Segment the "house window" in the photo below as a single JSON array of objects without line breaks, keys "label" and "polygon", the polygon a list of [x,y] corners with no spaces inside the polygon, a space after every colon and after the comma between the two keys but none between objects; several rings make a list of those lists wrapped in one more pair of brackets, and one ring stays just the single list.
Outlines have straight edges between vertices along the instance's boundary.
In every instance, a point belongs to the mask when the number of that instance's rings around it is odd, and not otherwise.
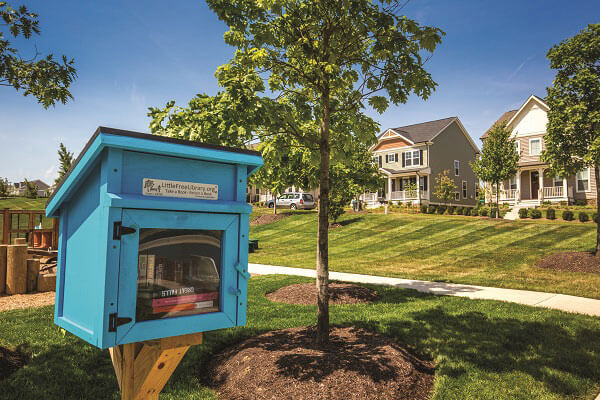
[{"label": "house window", "polygon": [[516,176],[515,176],[511,178],[509,182],[510,188],[512,190],[516,190],[517,188],[517,181]]},{"label": "house window", "polygon": [[460,194],[459,192],[455,192],[455,200],[458,201],[460,200]]},{"label": "house window", "polygon": [[580,192],[589,191],[589,169],[585,169],[583,170],[578,172],[576,176],[577,182],[577,191]]},{"label": "house window", "polygon": [[386,154],[386,163],[398,162],[398,154],[396,153],[392,154]]},{"label": "house window", "polygon": [[541,154],[542,146],[542,139],[540,138],[534,138],[529,140],[529,154],[533,156],[536,156]]},{"label": "house window", "polygon": [[426,176],[419,178],[419,189],[422,191],[427,191],[427,181],[428,177]]},{"label": "house window", "polygon": [[516,146],[516,148],[517,154],[521,155],[519,154],[521,154],[520,141],[521,140],[517,139],[515,140]]},{"label": "house window", "polygon": [[474,185],[475,195],[476,198],[480,197],[479,196],[479,182],[476,181]]},{"label": "house window", "polygon": [[382,166],[382,156],[378,155],[373,157],[373,161],[375,164],[376,165],[381,168]]},{"label": "house window", "polygon": [[459,176],[460,174],[460,161],[458,160],[454,160],[454,164],[455,176]]},{"label": "house window", "polygon": [[255,193],[256,195],[260,194],[260,189],[258,188],[255,189]]},{"label": "house window", "polygon": [[554,187],[558,187],[563,186],[563,180],[559,176],[555,176],[554,178],[553,176],[553,185]]},{"label": "house window", "polygon": [[407,151],[403,153],[404,163],[403,167],[421,165],[421,156],[420,158],[421,151],[419,150],[416,150],[412,151]]},{"label": "house window", "polygon": [[467,197],[467,181],[462,181],[462,193],[463,199],[466,199]]}]

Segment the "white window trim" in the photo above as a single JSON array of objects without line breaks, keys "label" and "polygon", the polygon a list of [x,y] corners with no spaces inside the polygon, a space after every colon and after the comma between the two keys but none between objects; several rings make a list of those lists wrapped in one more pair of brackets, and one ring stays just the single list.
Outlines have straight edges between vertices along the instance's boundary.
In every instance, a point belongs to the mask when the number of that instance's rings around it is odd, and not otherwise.
[{"label": "white window trim", "polygon": [[516,144],[516,146],[517,153],[520,157],[521,153],[520,139],[516,138],[515,140]]},{"label": "white window trim", "polygon": [[463,180],[461,186],[461,193],[463,197],[461,198],[466,199],[468,198],[468,185],[467,181]]},{"label": "white window trim", "polygon": [[579,190],[578,187],[579,187],[578,183],[579,179],[578,180],[577,175],[578,173],[575,174],[575,189],[577,193],[590,193],[591,191],[591,168],[588,167],[587,169],[588,173],[588,179],[587,177],[588,183],[588,190]]},{"label": "white window trim", "polygon": [[[542,151],[543,142],[541,137],[536,137],[538,138],[530,138],[529,141],[529,155],[532,156],[537,156],[541,155]],[[531,145],[533,141],[539,141],[540,143],[540,147],[539,145],[540,151],[538,154],[533,154],[532,151],[532,145]]]},{"label": "white window trim", "polygon": [[[420,158],[420,150],[422,149],[413,149],[411,150],[407,150],[403,152],[404,154],[405,167],[421,166],[422,165],[422,161]],[[411,164],[409,166],[408,161],[409,157],[406,155],[410,155]],[[418,160],[419,161],[418,165],[417,163],[413,163],[414,160]],[[416,159],[414,156],[416,152]]]},{"label": "white window trim", "polygon": [[460,194],[457,190],[457,192],[455,192],[455,201],[460,201]]},{"label": "white window trim", "polygon": [[[453,163],[454,168],[455,176],[460,176],[460,161],[458,160],[454,160],[454,165]],[[457,168],[457,164],[458,162],[458,166]],[[457,172],[458,169],[458,174]]]}]

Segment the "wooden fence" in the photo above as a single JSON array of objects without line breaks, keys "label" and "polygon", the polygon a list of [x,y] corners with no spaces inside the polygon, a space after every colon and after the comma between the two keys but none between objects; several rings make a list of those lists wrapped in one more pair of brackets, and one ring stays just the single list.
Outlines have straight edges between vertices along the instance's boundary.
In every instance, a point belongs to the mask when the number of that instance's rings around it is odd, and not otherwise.
[{"label": "wooden fence", "polygon": [[25,237],[30,248],[49,249],[58,249],[58,219],[50,218],[45,218],[45,210],[12,210],[7,208],[0,211],[0,215],[2,215],[2,229],[1,244],[12,244],[14,239],[18,237]]}]

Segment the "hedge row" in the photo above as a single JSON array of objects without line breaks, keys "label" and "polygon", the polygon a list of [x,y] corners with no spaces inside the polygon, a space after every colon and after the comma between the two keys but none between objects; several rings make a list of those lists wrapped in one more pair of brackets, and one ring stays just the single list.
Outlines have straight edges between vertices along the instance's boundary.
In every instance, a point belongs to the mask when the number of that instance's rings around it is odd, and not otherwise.
[{"label": "hedge row", "polygon": [[479,208],[458,206],[430,205],[421,205],[420,208],[421,213],[428,214],[439,214],[454,215],[477,216],[488,216],[492,218],[496,218],[496,209],[494,208],[483,207]]},{"label": "hedge row", "polygon": [[[534,219],[538,219],[542,217],[542,212],[540,209],[532,208],[533,209],[525,208],[521,208],[519,211],[519,217],[522,219],[530,218]],[[569,210],[563,210],[561,216],[561,218],[566,221],[572,221],[575,219],[575,215],[573,211]],[[556,219],[556,210],[553,208],[547,208],[545,218],[552,220]],[[580,211],[577,217],[581,222],[586,222],[590,220],[590,215],[586,212]],[[594,222],[598,223],[598,214],[593,212],[591,218]]]}]

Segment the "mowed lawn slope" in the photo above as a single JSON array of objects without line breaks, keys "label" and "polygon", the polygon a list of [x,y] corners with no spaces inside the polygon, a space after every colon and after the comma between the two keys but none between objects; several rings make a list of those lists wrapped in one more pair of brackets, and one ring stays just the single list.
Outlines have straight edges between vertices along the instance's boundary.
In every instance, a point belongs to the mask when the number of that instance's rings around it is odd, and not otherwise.
[{"label": "mowed lawn slope", "polygon": [[[409,290],[370,286],[381,297],[373,304],[331,306],[331,320],[333,324],[357,326],[389,336],[402,345],[433,358],[437,368],[432,400],[478,399],[521,400],[593,399],[600,388],[600,319],[596,318],[522,306],[516,304],[428,295]],[[77,400],[81,399],[116,400],[120,398],[108,351],[102,351],[69,334],[63,335],[52,321],[52,307],[0,312],[0,346],[22,346],[34,355],[28,364],[0,383],[0,400]],[[215,354],[225,347],[266,331],[316,324],[316,306],[295,306],[269,301],[264,295],[286,285],[311,281],[305,278],[277,276],[252,277],[249,284],[248,320],[247,327],[207,332],[204,345],[195,346],[188,352],[161,394],[160,399],[186,400],[217,399],[216,394],[206,386],[207,366]],[[314,373],[316,378],[336,371],[322,369],[317,359],[295,370],[283,368],[281,374],[296,373],[299,380]],[[261,374],[261,365],[257,364],[248,374]],[[338,368],[349,368],[341,363]]]},{"label": "mowed lawn slope", "polygon": [[[330,270],[336,271],[427,280],[438,280],[451,282],[561,293],[600,299],[600,274],[546,270],[533,266],[538,259],[556,252],[593,250],[595,243],[595,223],[565,222],[553,222],[495,221],[471,217],[453,216],[392,214],[348,214],[341,218],[342,226],[329,230],[330,244],[329,252]],[[298,212],[293,215],[275,223],[251,227],[251,238],[260,239],[260,250],[250,255],[250,262],[295,267],[314,268],[317,226],[316,213]]]}]

